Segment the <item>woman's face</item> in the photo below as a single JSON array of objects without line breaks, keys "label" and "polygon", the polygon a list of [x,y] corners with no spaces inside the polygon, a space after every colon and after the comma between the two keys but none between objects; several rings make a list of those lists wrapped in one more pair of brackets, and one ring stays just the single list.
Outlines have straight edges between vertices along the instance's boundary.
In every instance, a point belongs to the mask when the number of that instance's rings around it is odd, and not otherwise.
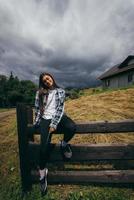
[{"label": "woman's face", "polygon": [[53,86],[53,82],[54,83],[52,78],[50,78],[52,77],[48,75],[44,75],[42,79],[42,82],[50,88]]}]

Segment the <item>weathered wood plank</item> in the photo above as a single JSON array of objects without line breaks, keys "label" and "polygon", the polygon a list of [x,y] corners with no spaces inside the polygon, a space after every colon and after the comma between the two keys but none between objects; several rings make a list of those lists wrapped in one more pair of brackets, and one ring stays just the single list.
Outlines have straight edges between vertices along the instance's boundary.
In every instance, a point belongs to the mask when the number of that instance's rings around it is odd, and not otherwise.
[{"label": "weathered wood plank", "polygon": [[122,120],[118,121],[119,120],[115,121],[103,121],[105,122],[101,121],[85,123],[81,123],[77,124],[77,128],[76,132],[79,133],[110,133],[127,132],[134,132],[134,120]]},{"label": "weathered wood plank", "polygon": [[[30,106],[26,106],[27,118],[28,125],[29,124],[33,124],[33,110]],[[28,134],[28,138],[30,141],[34,141],[34,131],[32,131],[31,134]]]},{"label": "weathered wood plank", "polygon": [[27,117],[28,123],[31,123],[32,125],[33,121],[33,110],[30,106],[26,106],[27,112]]},{"label": "weathered wood plank", "polygon": [[[49,183],[58,184],[60,183],[65,184],[70,184],[77,183],[75,184],[90,183],[134,183],[134,170],[104,170],[100,171],[53,171],[55,172],[50,171],[48,174],[48,181]],[[33,171],[32,174],[32,179],[33,183],[38,183],[39,181],[38,172]]]},{"label": "weathered wood plank", "polygon": [[[101,144],[85,144],[83,145],[77,144],[70,146],[72,147],[73,155],[70,161],[73,162],[78,162],[96,160],[120,160],[118,159],[125,160],[134,159],[134,144],[108,144],[110,143],[105,144],[99,143]],[[60,146],[57,144],[52,144],[51,148],[50,149],[50,157],[49,162],[54,162],[61,161],[63,160],[61,154],[60,150]],[[39,150],[39,144],[31,143],[29,145],[29,149],[31,157],[30,159],[34,161],[38,160]]]},{"label": "weathered wood plank", "polygon": [[[82,133],[80,134],[89,133],[121,133],[130,132],[134,132],[134,120],[122,120],[120,121],[100,121],[94,122],[78,123],[76,125],[76,133]],[[36,134],[40,134],[38,129],[36,130],[34,129],[32,124],[28,124],[28,133],[31,134],[34,132]],[[55,134],[60,134],[57,132],[55,132]]]},{"label": "weathered wood plank", "polygon": [[27,131],[27,124],[28,120],[27,115],[27,111],[26,106],[23,105],[25,104],[17,104],[16,113],[17,111],[17,120],[18,138],[19,153],[20,163],[20,170],[21,176],[22,188],[23,192],[30,190],[32,186],[31,184],[30,167],[29,159],[28,142],[28,135],[26,131]]}]

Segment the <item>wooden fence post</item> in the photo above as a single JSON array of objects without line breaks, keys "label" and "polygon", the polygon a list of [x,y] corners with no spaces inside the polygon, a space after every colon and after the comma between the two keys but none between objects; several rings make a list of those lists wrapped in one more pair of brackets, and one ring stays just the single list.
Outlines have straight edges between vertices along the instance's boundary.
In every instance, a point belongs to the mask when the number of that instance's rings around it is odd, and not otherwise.
[{"label": "wooden fence post", "polygon": [[22,189],[22,193],[26,193],[28,191],[32,189],[31,176],[29,160],[30,160],[29,157],[30,157],[28,147],[28,139],[27,128],[28,120],[27,109],[26,105],[22,104],[18,103],[20,104],[17,104],[17,120],[18,138],[19,151],[20,163],[20,171],[21,175]]},{"label": "wooden fence post", "polygon": [[[33,124],[33,110],[31,106],[27,106],[27,123],[29,124]],[[33,133],[28,135],[28,139],[33,142],[34,142],[34,132],[31,132]]]}]

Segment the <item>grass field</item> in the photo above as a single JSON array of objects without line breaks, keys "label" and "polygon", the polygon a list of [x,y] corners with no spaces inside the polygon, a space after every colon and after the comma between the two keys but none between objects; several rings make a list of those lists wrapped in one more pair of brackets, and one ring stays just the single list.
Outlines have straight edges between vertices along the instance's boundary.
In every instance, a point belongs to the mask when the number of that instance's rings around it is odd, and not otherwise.
[{"label": "grass field", "polygon": [[[80,98],[72,100],[65,101],[65,111],[75,122],[86,121],[110,120],[129,119],[134,119],[134,88],[129,88],[131,89],[117,90],[115,91],[93,92],[89,89],[84,90],[83,94]],[[11,115],[9,110],[9,115],[5,117],[1,116],[0,125],[0,200],[21,200],[19,167],[18,148],[17,134],[16,119],[16,115],[12,111]],[[48,185],[48,194],[43,198],[41,197],[38,185],[34,185],[31,193],[27,195],[24,199],[31,200],[35,199],[38,200],[42,199],[57,200],[134,200],[134,189],[103,187],[80,185]],[[125,134],[119,133],[117,134],[109,134],[105,135],[101,134],[88,134],[81,136],[77,134],[75,136],[70,143],[106,143],[133,143],[134,139],[134,134]],[[105,168],[106,166],[99,164],[97,165],[88,165],[89,168]],[[58,142],[62,136],[53,135],[52,142]],[[78,168],[79,166],[75,165],[74,167]],[[69,164],[66,168],[70,167]],[[109,167],[114,167],[110,165]]]},{"label": "grass field", "polygon": [[4,108],[0,108],[0,113],[3,112],[9,111],[13,109]]}]

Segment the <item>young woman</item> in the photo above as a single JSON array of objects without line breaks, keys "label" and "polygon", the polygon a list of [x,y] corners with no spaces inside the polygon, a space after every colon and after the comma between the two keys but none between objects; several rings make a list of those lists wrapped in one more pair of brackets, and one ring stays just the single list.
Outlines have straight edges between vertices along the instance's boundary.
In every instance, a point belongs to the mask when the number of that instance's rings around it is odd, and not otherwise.
[{"label": "young woman", "polygon": [[39,79],[39,88],[37,92],[36,91],[35,104],[35,115],[34,126],[39,128],[40,134],[41,134],[40,151],[39,165],[40,183],[40,187],[42,195],[45,195],[47,192],[47,178],[48,170],[46,167],[47,162],[49,153],[49,145],[51,141],[51,137],[53,132],[57,131],[59,133],[63,133],[64,135],[63,140],[61,140],[60,145],[61,152],[64,159],[69,159],[72,157],[72,153],[71,146],[67,143],[71,140],[75,133],[76,127],[76,125],[74,121],[68,117],[64,111],[65,90],[57,85],[52,75],[48,73],[41,73]]}]

